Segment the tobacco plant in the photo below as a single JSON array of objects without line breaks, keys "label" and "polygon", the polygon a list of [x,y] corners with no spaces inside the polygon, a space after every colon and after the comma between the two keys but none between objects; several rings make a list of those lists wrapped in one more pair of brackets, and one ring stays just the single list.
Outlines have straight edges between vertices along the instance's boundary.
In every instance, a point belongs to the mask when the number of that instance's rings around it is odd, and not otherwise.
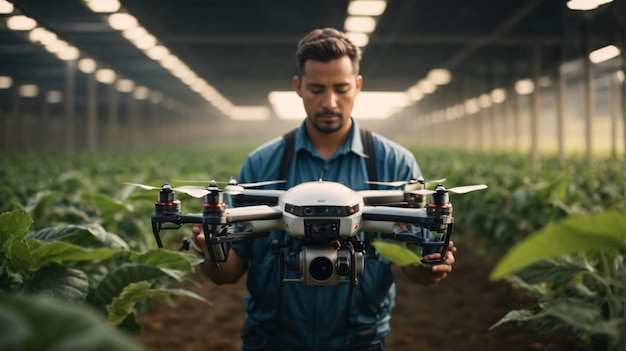
[{"label": "tobacco plant", "polygon": [[494,328],[506,322],[534,321],[538,333],[546,333],[563,328],[569,329],[584,343],[596,350],[626,351],[626,214],[614,211],[592,215],[579,215],[549,224],[543,229],[532,234],[505,255],[491,273],[491,279],[506,279],[515,286],[525,291],[536,300],[536,304],[528,309],[511,311],[491,327]]}]

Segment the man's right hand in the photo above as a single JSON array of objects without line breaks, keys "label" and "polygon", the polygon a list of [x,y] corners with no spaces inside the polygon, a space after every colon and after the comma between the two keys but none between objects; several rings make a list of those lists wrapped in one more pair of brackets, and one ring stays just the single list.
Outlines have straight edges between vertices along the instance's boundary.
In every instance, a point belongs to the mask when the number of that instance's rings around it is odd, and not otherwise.
[{"label": "man's right hand", "polygon": [[202,226],[199,224],[195,224],[192,229],[191,236],[190,235],[191,246],[194,250],[201,254],[205,257],[210,257],[206,244],[206,241]]},{"label": "man's right hand", "polygon": [[190,238],[192,248],[195,250],[204,254],[205,260],[202,266],[203,271],[214,283],[219,285],[236,283],[244,273],[244,266],[242,261],[238,254],[231,248],[229,251],[227,260],[223,262],[219,262],[218,265],[211,261],[206,243],[206,239],[201,225],[196,223],[192,229]]}]

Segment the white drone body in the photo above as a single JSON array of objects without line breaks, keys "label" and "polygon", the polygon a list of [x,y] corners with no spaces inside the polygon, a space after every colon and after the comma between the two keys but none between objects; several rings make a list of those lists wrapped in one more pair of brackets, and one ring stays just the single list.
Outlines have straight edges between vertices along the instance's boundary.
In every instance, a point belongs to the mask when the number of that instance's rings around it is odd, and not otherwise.
[{"label": "white drone body", "polygon": [[339,183],[331,182],[311,182],[298,185],[285,192],[278,200],[278,207],[284,211],[281,220],[282,228],[293,237],[304,238],[317,234],[322,237],[350,237],[355,235],[360,229],[361,214],[364,204],[362,197],[356,192]]},{"label": "white drone body", "polygon": [[[231,208],[226,210],[225,215],[228,221],[241,223],[253,232],[267,232],[273,230],[284,230],[290,235],[297,238],[309,238],[313,237],[335,239],[352,237],[361,231],[389,233],[394,233],[403,223],[412,222],[410,218],[417,219],[427,217],[426,208],[406,208],[379,206],[367,206],[366,203],[377,203],[402,202],[404,193],[400,190],[373,190],[355,191],[340,183],[325,181],[300,183],[286,191],[270,191],[278,197],[278,205],[271,207],[265,205]],[[368,220],[363,218],[363,214],[377,216],[377,220]],[[268,219],[271,217],[275,218],[277,213],[282,214],[276,219]],[[269,190],[258,190],[258,192],[266,192]],[[253,220],[243,220],[248,217]]]}]

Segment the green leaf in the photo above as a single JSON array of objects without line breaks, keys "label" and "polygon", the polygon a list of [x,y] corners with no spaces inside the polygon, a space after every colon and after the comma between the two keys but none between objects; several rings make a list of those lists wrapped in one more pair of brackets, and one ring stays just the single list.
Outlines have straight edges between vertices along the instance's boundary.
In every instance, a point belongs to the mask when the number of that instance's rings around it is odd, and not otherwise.
[{"label": "green leaf", "polygon": [[568,325],[572,327],[587,331],[593,334],[603,334],[613,338],[619,337],[620,332],[619,328],[621,321],[620,319],[606,320],[602,313],[600,307],[594,305],[577,302],[573,300],[554,300],[544,308],[544,314],[563,320]]},{"label": "green leaf", "polygon": [[[77,350],[106,351],[112,350],[121,351],[139,351],[146,350],[143,346],[127,335],[107,325],[103,317],[87,307],[65,303],[47,296],[16,295],[18,296],[0,296],[0,343],[2,349],[17,350],[73,351]],[[10,330],[17,334],[5,332]]]},{"label": "green leaf", "polygon": [[157,267],[152,265],[142,264],[124,264],[109,272],[102,280],[98,286],[95,293],[95,298],[98,303],[109,304],[114,298],[118,297],[127,285],[142,281],[151,281],[160,278],[173,278],[180,281],[186,273],[181,271]]},{"label": "green leaf", "polygon": [[61,266],[50,266],[36,272],[25,286],[25,291],[32,294],[43,294],[50,295],[60,300],[71,302],[84,302],[87,298],[89,286],[87,274],[79,270]]},{"label": "green leaf", "polygon": [[107,195],[100,193],[86,193],[83,197],[83,199],[93,201],[98,208],[102,212],[102,216],[106,217],[110,217],[119,212],[129,212],[130,208],[126,205],[122,203],[116,201],[112,198]]},{"label": "green leaf", "polygon": [[523,290],[532,296],[537,296],[542,297],[550,295],[550,290],[545,287],[541,284],[530,284],[525,281],[518,276],[513,274],[504,278],[514,287]]},{"label": "green leaf", "polygon": [[143,254],[131,257],[133,261],[142,264],[153,265],[158,267],[174,269],[189,272],[193,271],[193,267],[188,258],[186,258],[187,254],[175,251],[160,249],[152,249]]},{"label": "green leaf", "polygon": [[23,240],[28,233],[28,229],[32,223],[32,220],[26,211],[22,209],[17,210],[0,214],[0,251],[5,252],[5,246],[9,242]]},{"label": "green leaf", "polygon": [[626,215],[611,211],[589,216],[581,216],[571,217],[549,224],[543,229],[530,235],[511,250],[500,260],[490,274],[492,280],[501,279],[510,274],[514,273],[527,266],[538,261],[563,255],[600,250],[613,250],[626,247]]},{"label": "green leaf", "polygon": [[61,242],[56,242],[46,243],[35,240],[28,240],[28,244],[30,248],[30,269],[34,271],[47,264],[76,261],[88,261],[106,259],[119,254],[126,253],[127,251],[105,248],[89,249],[80,247],[69,243]]},{"label": "green leaf", "polygon": [[47,190],[43,190],[36,193],[29,198],[27,204],[25,208],[34,218],[38,218],[42,216],[44,212],[51,208],[52,204],[59,199],[65,199],[67,198],[66,194],[60,191]]},{"label": "green leaf", "polygon": [[533,320],[542,317],[542,315],[527,309],[523,309],[519,310],[511,310],[503,317],[489,328],[489,331],[505,323],[512,322],[524,322]]},{"label": "green leaf", "polygon": [[137,302],[154,296],[150,294],[150,283],[146,281],[139,281],[141,282],[132,283],[126,286],[122,291],[119,296],[115,297],[110,304],[106,306],[108,317],[108,324],[112,326],[116,326],[123,322],[129,314],[133,312],[134,307]]},{"label": "green leaf", "polygon": [[8,260],[10,269],[14,272],[25,272],[29,271],[32,264],[30,254],[30,249],[27,243],[23,241],[12,241],[7,244],[5,249],[6,253],[6,257]]},{"label": "green leaf", "polygon": [[421,258],[416,254],[405,246],[398,243],[376,240],[371,243],[379,252],[381,255],[393,263],[399,266],[417,265],[421,265]]},{"label": "green leaf", "polygon": [[566,325],[595,334],[602,334],[614,338],[619,337],[621,324],[623,323],[623,319],[606,320],[603,316],[600,308],[597,306],[580,302],[575,300],[563,299],[553,300],[548,303],[539,305],[535,310],[514,310],[509,312],[500,320],[490,327],[490,330],[499,326],[505,323],[514,321],[521,322],[536,320],[552,317],[562,320]]},{"label": "green leaf", "polygon": [[561,256],[536,262],[522,269],[517,275],[522,279],[529,284],[535,284],[543,282],[550,282],[556,286],[565,284],[570,281],[573,277],[582,272],[592,270],[591,266],[584,255],[580,254],[576,255]]},{"label": "green leaf", "polygon": [[[2,345],[1,349],[6,350],[18,350],[20,345],[26,344],[27,340],[33,337],[33,332],[30,327],[27,319],[22,316],[18,311],[6,308],[0,308],[0,345]],[[0,298],[0,306],[2,306],[2,298]]]},{"label": "green leaf", "polygon": [[142,282],[132,283],[125,287],[118,297],[114,298],[111,304],[107,305],[108,319],[109,325],[116,326],[123,322],[126,317],[133,312],[134,307],[137,302],[147,299],[156,297],[176,295],[188,297],[210,304],[206,299],[195,293],[187,290],[177,289],[150,289],[150,283],[143,281]]},{"label": "green leaf", "polygon": [[128,244],[118,236],[114,234],[106,232],[104,228],[98,224],[93,223],[91,224],[83,224],[67,225],[45,228],[28,235],[27,239],[36,239],[40,241],[47,242],[62,241],[74,244],[78,246],[91,248],[104,247],[123,250],[128,249]]}]

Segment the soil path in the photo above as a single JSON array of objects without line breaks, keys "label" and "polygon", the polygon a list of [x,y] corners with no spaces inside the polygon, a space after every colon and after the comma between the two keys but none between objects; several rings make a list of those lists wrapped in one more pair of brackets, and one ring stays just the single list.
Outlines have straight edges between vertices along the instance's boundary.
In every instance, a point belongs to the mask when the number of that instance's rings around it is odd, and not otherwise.
[{"label": "soil path", "polygon": [[[512,309],[532,306],[530,302],[509,287],[506,282],[490,282],[488,276],[495,260],[473,255],[472,250],[457,244],[460,248],[456,255],[457,260],[452,275],[437,285],[427,287],[411,284],[399,270],[395,271],[397,286],[397,305],[392,314],[392,331],[387,341],[389,351],[502,351],[567,351],[578,350],[570,333],[560,332],[538,337],[529,325],[506,324],[490,331],[489,327]],[[239,333],[244,314],[242,303],[246,293],[245,278],[235,285],[217,286],[210,282],[198,271],[192,276],[202,286],[185,286],[212,301],[212,307],[187,298],[175,298],[175,307],[168,306],[163,300],[156,300],[148,313],[138,317],[142,328],[141,341],[153,351],[238,351],[240,347]]]}]

